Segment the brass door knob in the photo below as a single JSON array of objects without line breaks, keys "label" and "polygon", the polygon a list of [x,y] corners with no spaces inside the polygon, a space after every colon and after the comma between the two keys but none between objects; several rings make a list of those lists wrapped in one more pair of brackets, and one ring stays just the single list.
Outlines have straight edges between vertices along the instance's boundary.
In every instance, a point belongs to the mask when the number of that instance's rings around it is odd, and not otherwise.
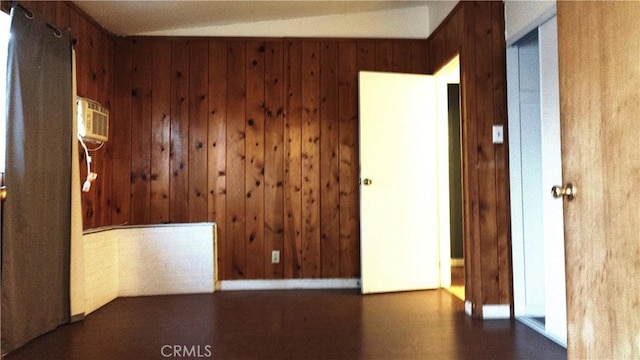
[{"label": "brass door knob", "polygon": [[553,186],[551,191],[554,198],[559,198],[566,197],[569,201],[574,199],[576,195],[576,190],[575,186],[571,183],[567,183],[564,187],[556,185],[557,186]]},{"label": "brass door knob", "polygon": [[372,180],[367,178],[366,177],[363,181],[363,184],[366,186],[368,186],[372,184]]},{"label": "brass door knob", "polygon": [[0,198],[3,202],[6,199],[7,195],[7,193],[6,186],[1,186],[0,189]]}]

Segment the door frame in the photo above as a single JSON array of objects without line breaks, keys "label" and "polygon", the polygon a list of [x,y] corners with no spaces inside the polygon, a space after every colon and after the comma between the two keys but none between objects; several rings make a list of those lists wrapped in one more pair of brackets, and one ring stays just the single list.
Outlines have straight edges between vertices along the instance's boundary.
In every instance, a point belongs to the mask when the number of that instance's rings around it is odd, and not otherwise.
[{"label": "door frame", "polygon": [[436,111],[438,151],[439,193],[441,196],[439,198],[439,226],[441,230],[440,237],[440,276],[441,288],[446,288],[451,286],[451,267],[450,206],[449,169],[449,148],[448,133],[449,129],[448,104],[448,98],[447,85],[451,83],[460,84],[460,64],[459,53],[434,74],[436,82]]},{"label": "door frame", "polygon": [[[566,294],[564,242],[554,241],[554,233],[558,232],[564,235],[564,226],[561,200],[553,199],[550,193],[551,185],[544,183],[543,209],[542,221],[545,225],[543,231],[544,255],[543,264],[545,271],[544,279],[545,295],[545,325],[529,319],[530,315],[526,306],[524,241],[523,222],[523,210],[525,205],[522,196],[522,174],[523,165],[521,161],[520,107],[518,50],[515,44],[528,36],[531,32],[527,32],[511,40],[507,52],[507,80],[509,131],[510,144],[509,148],[511,201],[513,293],[514,316],[518,319],[557,343],[565,347],[567,343],[566,330]],[[543,130],[541,136],[542,146],[540,155],[542,159],[561,155],[560,142],[560,125],[556,13],[554,9],[532,23],[531,31],[537,31],[540,59],[540,123]],[[542,170],[545,178],[552,178],[556,185],[562,184],[562,165],[550,166],[544,165]]]}]

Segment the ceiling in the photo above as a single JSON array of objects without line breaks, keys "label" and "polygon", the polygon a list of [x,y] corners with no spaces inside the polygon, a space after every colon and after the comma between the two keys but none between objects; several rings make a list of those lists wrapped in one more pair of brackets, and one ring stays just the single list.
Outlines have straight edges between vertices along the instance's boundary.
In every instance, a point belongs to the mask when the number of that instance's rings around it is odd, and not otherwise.
[{"label": "ceiling", "polygon": [[299,0],[295,1],[249,1],[245,0],[229,1],[144,1],[130,0],[108,1],[95,1],[75,0],[75,4],[110,32],[121,36],[159,33],[170,34],[173,30],[252,23],[263,21],[284,20],[326,15],[347,14],[428,6],[444,1],[380,1],[344,1],[340,0],[322,1]]}]

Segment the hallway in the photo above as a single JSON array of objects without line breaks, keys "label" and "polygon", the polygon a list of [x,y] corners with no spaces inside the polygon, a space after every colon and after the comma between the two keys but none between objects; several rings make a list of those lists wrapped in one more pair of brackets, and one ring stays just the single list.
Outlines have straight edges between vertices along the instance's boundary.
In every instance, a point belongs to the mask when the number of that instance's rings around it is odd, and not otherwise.
[{"label": "hallway", "polygon": [[235,359],[495,359],[566,359],[566,350],[521,324],[508,320],[478,321],[465,316],[462,302],[443,290],[424,291],[362,296],[355,290],[289,290],[272,291],[217,292],[213,294],[119,298],[86,317],[82,322],[63,326],[34,340],[6,357],[7,360],[22,359],[151,359],[174,358],[173,349],[179,355],[190,354],[192,358]]}]

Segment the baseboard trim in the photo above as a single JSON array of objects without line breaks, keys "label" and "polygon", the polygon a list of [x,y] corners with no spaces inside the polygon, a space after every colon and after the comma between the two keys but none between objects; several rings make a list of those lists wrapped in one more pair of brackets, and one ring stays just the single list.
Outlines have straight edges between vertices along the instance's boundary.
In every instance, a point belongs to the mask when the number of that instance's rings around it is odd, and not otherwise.
[{"label": "baseboard trim", "polygon": [[360,279],[354,278],[348,279],[287,279],[265,280],[226,280],[217,282],[216,290],[225,291],[254,290],[282,290],[305,289],[355,289],[360,288]]},{"label": "baseboard trim", "polygon": [[499,319],[510,319],[511,317],[510,305],[506,304],[487,304],[482,306],[482,318],[486,320]]}]

